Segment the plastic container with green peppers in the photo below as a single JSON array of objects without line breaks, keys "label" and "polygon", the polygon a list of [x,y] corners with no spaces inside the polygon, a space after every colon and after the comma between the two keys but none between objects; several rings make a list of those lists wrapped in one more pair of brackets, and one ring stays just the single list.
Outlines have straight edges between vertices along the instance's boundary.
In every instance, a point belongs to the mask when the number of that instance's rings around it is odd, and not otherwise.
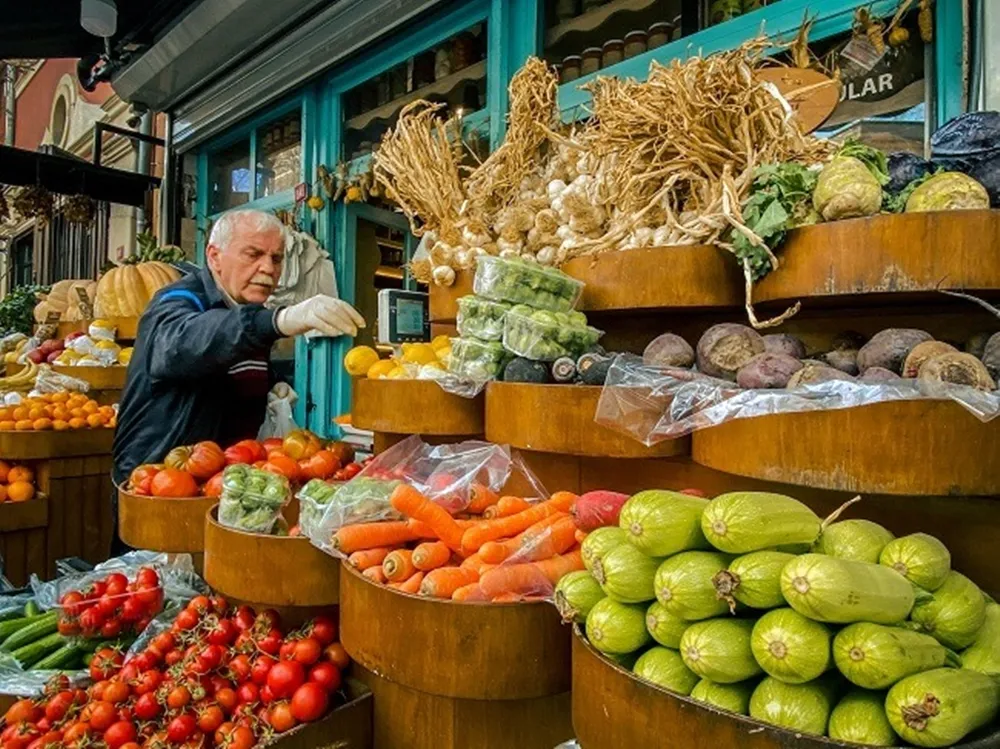
[{"label": "plastic container with green peppers", "polygon": [[503,342],[506,349],[519,356],[539,361],[553,361],[565,356],[576,358],[589,350],[598,342],[603,332],[586,324],[586,317],[578,311],[554,312],[543,310],[533,310],[526,305],[517,305],[510,310],[506,316]]},{"label": "plastic container with green peppers", "polygon": [[502,339],[505,315],[510,308],[509,303],[497,302],[471,295],[458,299],[457,328],[460,336],[474,338],[485,341],[498,341]]},{"label": "plastic container with green peppers", "polygon": [[449,371],[458,375],[478,380],[486,380],[493,379],[499,376],[505,363],[509,356],[500,342],[496,341],[482,341],[474,338],[462,337],[451,339],[452,347],[449,362]]},{"label": "plastic container with green peppers", "polygon": [[253,533],[269,534],[274,530],[284,506],[290,500],[290,487],[287,479],[283,476],[240,464],[227,466],[223,474],[223,485],[219,508],[219,523],[225,526]]},{"label": "plastic container with green peppers", "polygon": [[566,312],[574,308],[585,284],[554,268],[518,259],[510,259],[483,255],[478,262],[473,286],[476,295],[498,301],[529,305],[541,309]]}]

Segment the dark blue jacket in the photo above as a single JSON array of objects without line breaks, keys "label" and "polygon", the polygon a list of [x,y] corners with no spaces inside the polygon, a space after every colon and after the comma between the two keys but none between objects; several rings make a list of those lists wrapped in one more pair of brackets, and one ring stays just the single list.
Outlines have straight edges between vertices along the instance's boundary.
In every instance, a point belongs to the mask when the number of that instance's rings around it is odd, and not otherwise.
[{"label": "dark blue jacket", "polygon": [[271,346],[281,337],[275,326],[276,311],[252,304],[230,308],[207,267],[158,291],[142,316],[120,406],[114,444],[114,480],[121,485],[140,464],[161,462],[172,447],[212,439],[224,448],[237,440],[255,437],[265,415],[267,394],[271,384],[268,363]]}]

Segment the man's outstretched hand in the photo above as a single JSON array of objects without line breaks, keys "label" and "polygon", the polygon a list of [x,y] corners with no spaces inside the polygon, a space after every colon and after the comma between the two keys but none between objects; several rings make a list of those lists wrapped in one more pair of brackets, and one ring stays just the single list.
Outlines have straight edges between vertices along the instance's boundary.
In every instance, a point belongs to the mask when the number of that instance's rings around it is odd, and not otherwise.
[{"label": "man's outstretched hand", "polygon": [[333,337],[343,335],[356,336],[358,328],[364,328],[366,324],[364,318],[348,303],[336,298],[324,295],[317,295],[304,301],[279,311],[276,321],[277,328],[282,335],[292,337],[308,333]]}]

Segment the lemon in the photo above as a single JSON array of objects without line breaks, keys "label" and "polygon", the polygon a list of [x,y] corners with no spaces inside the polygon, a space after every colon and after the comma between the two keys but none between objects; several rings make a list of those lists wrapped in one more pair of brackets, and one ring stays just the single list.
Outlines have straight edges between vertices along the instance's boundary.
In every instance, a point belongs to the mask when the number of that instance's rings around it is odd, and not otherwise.
[{"label": "lemon", "polygon": [[133,347],[128,347],[123,349],[119,352],[118,359],[119,364],[125,365],[129,364],[133,354]]},{"label": "lemon", "polygon": [[450,336],[441,334],[435,337],[430,343],[431,347],[437,350],[444,348],[450,348],[451,344],[451,340]]},{"label": "lemon", "polygon": [[367,371],[367,377],[370,379],[376,379],[383,378],[398,366],[397,363],[390,359],[386,359],[384,360],[380,360],[371,365]]},{"label": "lemon", "polygon": [[379,361],[379,355],[374,349],[368,346],[357,346],[348,351],[344,359],[344,365],[347,372],[353,376],[360,376],[365,375],[372,366]]},{"label": "lemon", "polygon": [[444,362],[451,356],[452,350],[450,344],[449,346],[436,349],[436,354],[439,361]]},{"label": "lemon", "polygon": [[408,349],[404,351],[403,358],[405,362],[417,364],[428,364],[432,362],[436,362],[438,358],[436,351],[430,344],[424,343],[412,344]]},{"label": "lemon", "polygon": [[401,366],[397,366],[389,372],[386,376],[387,379],[408,379],[409,375],[406,369]]}]

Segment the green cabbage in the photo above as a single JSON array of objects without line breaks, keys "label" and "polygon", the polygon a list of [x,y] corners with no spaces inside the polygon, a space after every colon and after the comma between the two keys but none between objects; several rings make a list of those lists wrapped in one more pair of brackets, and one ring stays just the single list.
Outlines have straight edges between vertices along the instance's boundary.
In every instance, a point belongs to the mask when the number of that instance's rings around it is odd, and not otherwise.
[{"label": "green cabbage", "polygon": [[881,209],[882,199],[882,187],[878,180],[860,160],[850,156],[837,156],[823,168],[819,175],[813,195],[813,205],[826,221],[875,215]]},{"label": "green cabbage", "polygon": [[950,570],[951,560],[950,552],[944,544],[934,537],[924,533],[916,533],[892,540],[885,547],[880,555],[879,563],[894,569],[915,584],[928,591],[934,591],[943,584]]},{"label": "green cabbage", "polygon": [[824,529],[814,549],[818,553],[840,558],[877,564],[882,551],[888,543],[894,539],[893,534],[877,523],[862,519],[852,519],[833,523]]},{"label": "green cabbage", "polygon": [[699,622],[691,625],[681,638],[680,653],[686,665],[699,676],[715,682],[727,684],[743,681],[761,673],[761,667],[754,658],[751,647],[751,637],[754,621],[725,618]]},{"label": "green cabbage", "polygon": [[828,731],[829,737],[839,741],[876,746],[891,747],[897,744],[898,739],[889,722],[885,710],[885,693],[854,689],[843,697],[834,708],[829,718]]},{"label": "green cabbage", "polygon": [[664,688],[684,695],[688,695],[700,679],[687,668],[678,652],[664,647],[652,647],[638,658],[633,669],[634,673],[641,678]]},{"label": "green cabbage", "polygon": [[661,490],[648,490],[636,494],[626,501],[621,510],[619,525],[626,532],[628,540],[637,548],[652,557],[665,557],[690,549],[711,549],[701,529],[701,514],[708,500],[676,492]]},{"label": "green cabbage", "polygon": [[981,590],[968,578],[955,571],[950,571],[943,584],[927,600],[918,602],[911,615],[911,619],[920,625],[921,630],[931,635],[944,645],[953,649],[959,649],[971,646],[985,620],[986,610],[986,602]]},{"label": "green cabbage", "polygon": [[678,649],[682,635],[690,625],[688,621],[676,616],[668,611],[665,606],[658,601],[654,601],[647,610],[646,619],[647,629],[654,640],[664,647]]},{"label": "green cabbage", "polygon": [[976,639],[972,645],[961,653],[961,663],[963,668],[969,669],[1000,677],[1000,604],[991,602],[987,604],[984,623],[976,635]]},{"label": "green cabbage", "polygon": [[993,721],[1000,705],[1000,685],[991,677],[971,670],[942,668],[912,675],[902,680],[890,689],[886,699],[885,707],[891,727],[906,741],[919,747],[946,747],[958,742],[974,730]]},{"label": "green cabbage", "polygon": [[955,657],[931,636],[900,627],[893,627],[863,622],[847,626],[836,635],[833,642],[833,657],[839,671],[852,683],[866,689],[885,689],[908,675],[943,666]]},{"label": "green cabbage", "polygon": [[732,561],[727,570],[722,571],[713,578],[713,583],[719,596],[729,602],[731,610],[735,610],[735,601],[756,609],[769,609],[784,606],[785,600],[780,587],[780,577],[783,569],[796,555],[772,550],[763,550],[743,555]]},{"label": "green cabbage", "polygon": [[731,557],[717,552],[699,551],[688,551],[676,555],[664,561],[657,570],[654,581],[654,587],[657,600],[673,615],[689,621],[698,621],[727,613],[729,609],[727,602],[718,598],[713,582],[714,576],[727,567]]},{"label": "green cabbage", "polygon": [[618,527],[601,527],[589,533],[581,545],[581,554],[586,570],[593,574],[595,561],[599,559],[612,549],[626,542],[626,533]]},{"label": "green cabbage", "polygon": [[787,684],[771,677],[767,677],[761,681],[751,696],[749,711],[750,716],[758,720],[794,731],[822,736],[826,734],[828,720],[835,700],[836,692],[835,682],[825,677],[806,684],[796,685]]},{"label": "green cabbage", "polygon": [[690,693],[691,698],[711,705],[717,708],[741,715],[747,715],[748,713],[751,695],[756,685],[755,681],[748,681],[730,684],[719,684],[702,678]]},{"label": "green cabbage", "polygon": [[606,654],[628,654],[640,649],[651,641],[645,625],[645,609],[640,606],[619,603],[609,598],[605,598],[593,606],[587,616],[585,629],[588,639],[595,648]]},{"label": "green cabbage", "polygon": [[825,625],[811,620],[791,609],[785,608],[767,612],[754,624],[751,640],[751,647],[754,657],[767,674],[786,683],[799,684],[813,680],[826,672],[831,665],[831,633]]},{"label": "green cabbage", "polygon": [[600,585],[588,571],[574,571],[563,576],[559,581],[554,591],[554,603],[565,621],[585,622],[587,615],[594,605],[606,596]]},{"label": "green cabbage", "polygon": [[702,529],[709,542],[721,551],[737,554],[741,554],[784,544],[813,543],[819,535],[821,526],[820,520],[808,507],[794,499],[783,495],[766,492],[734,492],[718,496],[709,502],[702,515]]},{"label": "green cabbage", "polygon": [[784,568],[781,578],[782,593],[790,606],[800,613],[814,620],[831,623],[849,623],[863,621],[892,624],[904,621],[913,607],[915,597],[913,586],[906,580],[891,570],[879,565],[840,559],[819,554],[806,554],[794,559]]},{"label": "green cabbage", "polygon": [[989,195],[983,185],[973,178],[961,172],[939,172],[914,189],[906,203],[905,213],[969,209],[988,209],[990,205]]},{"label": "green cabbage", "polygon": [[653,581],[661,560],[652,558],[628,543],[618,545],[593,561],[593,576],[601,585],[606,595],[622,603],[642,603],[655,599]]}]

